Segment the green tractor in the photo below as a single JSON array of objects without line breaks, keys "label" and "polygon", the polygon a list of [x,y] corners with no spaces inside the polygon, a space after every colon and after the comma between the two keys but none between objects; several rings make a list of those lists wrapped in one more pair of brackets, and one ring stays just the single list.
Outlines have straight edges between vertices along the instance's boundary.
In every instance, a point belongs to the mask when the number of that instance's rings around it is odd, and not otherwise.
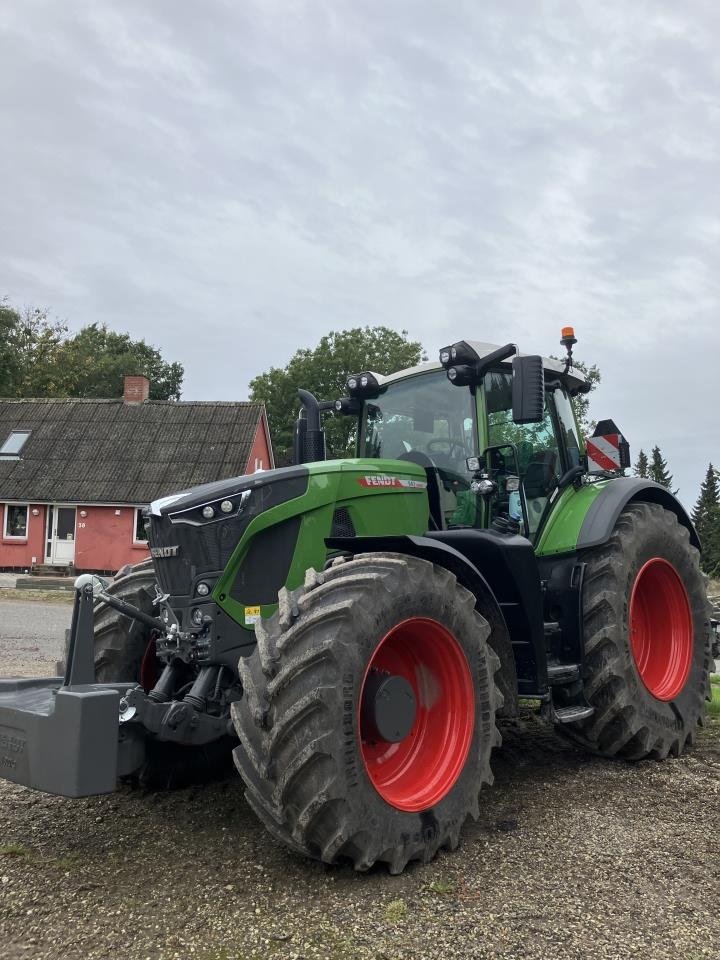
[{"label": "green tractor", "polygon": [[[328,863],[349,862],[360,871],[382,861],[397,874],[412,860],[429,861],[441,847],[455,849],[467,816],[478,818],[480,788],[492,783],[491,754],[501,739],[496,720],[517,714],[519,698],[537,698],[558,732],[595,754],[632,760],[677,756],[692,743],[709,692],[710,634],[697,535],[684,508],[665,488],[642,478],[624,478],[628,447],[613,421],[604,421],[584,446],[571,399],[589,387],[572,366],[573,330],[564,330],[565,361],[519,355],[516,347],[461,341],[440,351],[440,360],[385,377],[364,371],[347,379],[347,396],[325,404],[301,390],[302,412],[296,427],[294,465],[198,487],[154,502],[146,514],[153,563],[129,570],[108,586],[79,583],[64,678],[0,681],[0,775],[17,782],[72,797],[112,791],[121,777],[167,786],[218,774],[234,759],[249,804],[272,835],[293,850]],[[322,421],[328,411],[352,418],[357,428],[357,458],[326,460]]]}]

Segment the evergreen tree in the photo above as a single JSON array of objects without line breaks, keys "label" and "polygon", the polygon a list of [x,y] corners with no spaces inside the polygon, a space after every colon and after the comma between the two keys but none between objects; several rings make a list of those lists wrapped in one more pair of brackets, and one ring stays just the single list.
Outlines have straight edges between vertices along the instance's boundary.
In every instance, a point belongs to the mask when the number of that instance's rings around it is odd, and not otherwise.
[{"label": "evergreen tree", "polygon": [[634,475],[643,478],[648,478],[649,474],[648,472],[649,464],[648,458],[643,449],[641,449],[638,456],[637,461],[634,467]]},{"label": "evergreen tree", "polygon": [[668,468],[668,464],[662,456],[659,446],[655,445],[651,452],[651,458],[648,473],[648,478],[660,484],[670,490],[672,490],[673,477]]},{"label": "evergreen tree", "polygon": [[700,538],[703,549],[701,563],[702,569],[711,577],[720,577],[720,484],[717,472],[711,462],[707,470],[705,479],[701,486],[699,497],[693,512],[693,520]]}]

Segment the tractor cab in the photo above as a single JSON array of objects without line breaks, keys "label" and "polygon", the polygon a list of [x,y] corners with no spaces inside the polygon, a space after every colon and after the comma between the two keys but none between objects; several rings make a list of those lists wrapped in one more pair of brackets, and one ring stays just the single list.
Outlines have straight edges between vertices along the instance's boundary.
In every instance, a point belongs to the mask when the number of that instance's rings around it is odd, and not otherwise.
[{"label": "tractor cab", "polygon": [[[358,457],[412,461],[427,469],[431,529],[484,528],[509,522],[511,530],[536,541],[550,504],[562,487],[583,472],[580,435],[570,396],[586,389],[586,380],[567,370],[563,362],[537,357],[510,357],[517,348],[464,342],[441,352],[441,362],[430,363],[386,377],[365,373],[348,378],[349,398],[359,404]],[[474,362],[452,365],[451,350]]]}]

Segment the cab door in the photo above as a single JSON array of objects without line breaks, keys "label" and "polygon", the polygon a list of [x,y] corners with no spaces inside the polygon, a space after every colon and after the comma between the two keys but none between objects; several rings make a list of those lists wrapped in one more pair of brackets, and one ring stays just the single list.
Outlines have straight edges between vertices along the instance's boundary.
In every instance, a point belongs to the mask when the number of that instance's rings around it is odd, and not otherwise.
[{"label": "cab door", "polygon": [[[580,462],[579,433],[569,399],[560,384],[545,392],[545,405],[543,421],[530,424],[515,424],[512,419],[512,375],[509,371],[497,370],[486,374],[483,381],[481,406],[485,432],[484,448],[507,445],[508,449],[490,457],[495,469],[498,491],[490,505],[489,523],[497,515],[504,512],[520,522],[522,531],[534,542],[538,537],[559,480],[568,469]],[[519,482],[512,482],[515,473]]]}]

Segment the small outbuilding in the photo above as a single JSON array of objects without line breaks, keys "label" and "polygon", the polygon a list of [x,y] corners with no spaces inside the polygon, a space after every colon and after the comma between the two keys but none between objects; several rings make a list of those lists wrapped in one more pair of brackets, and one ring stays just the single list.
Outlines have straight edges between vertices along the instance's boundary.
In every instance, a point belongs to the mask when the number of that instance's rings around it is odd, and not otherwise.
[{"label": "small outbuilding", "polygon": [[156,498],[200,484],[274,467],[265,406],[252,402],[157,401],[148,399],[150,384],[146,377],[126,377],[122,400],[62,399],[0,400],[0,570],[25,570],[44,566],[113,572],[128,563],[138,563],[149,555],[141,510]]}]

